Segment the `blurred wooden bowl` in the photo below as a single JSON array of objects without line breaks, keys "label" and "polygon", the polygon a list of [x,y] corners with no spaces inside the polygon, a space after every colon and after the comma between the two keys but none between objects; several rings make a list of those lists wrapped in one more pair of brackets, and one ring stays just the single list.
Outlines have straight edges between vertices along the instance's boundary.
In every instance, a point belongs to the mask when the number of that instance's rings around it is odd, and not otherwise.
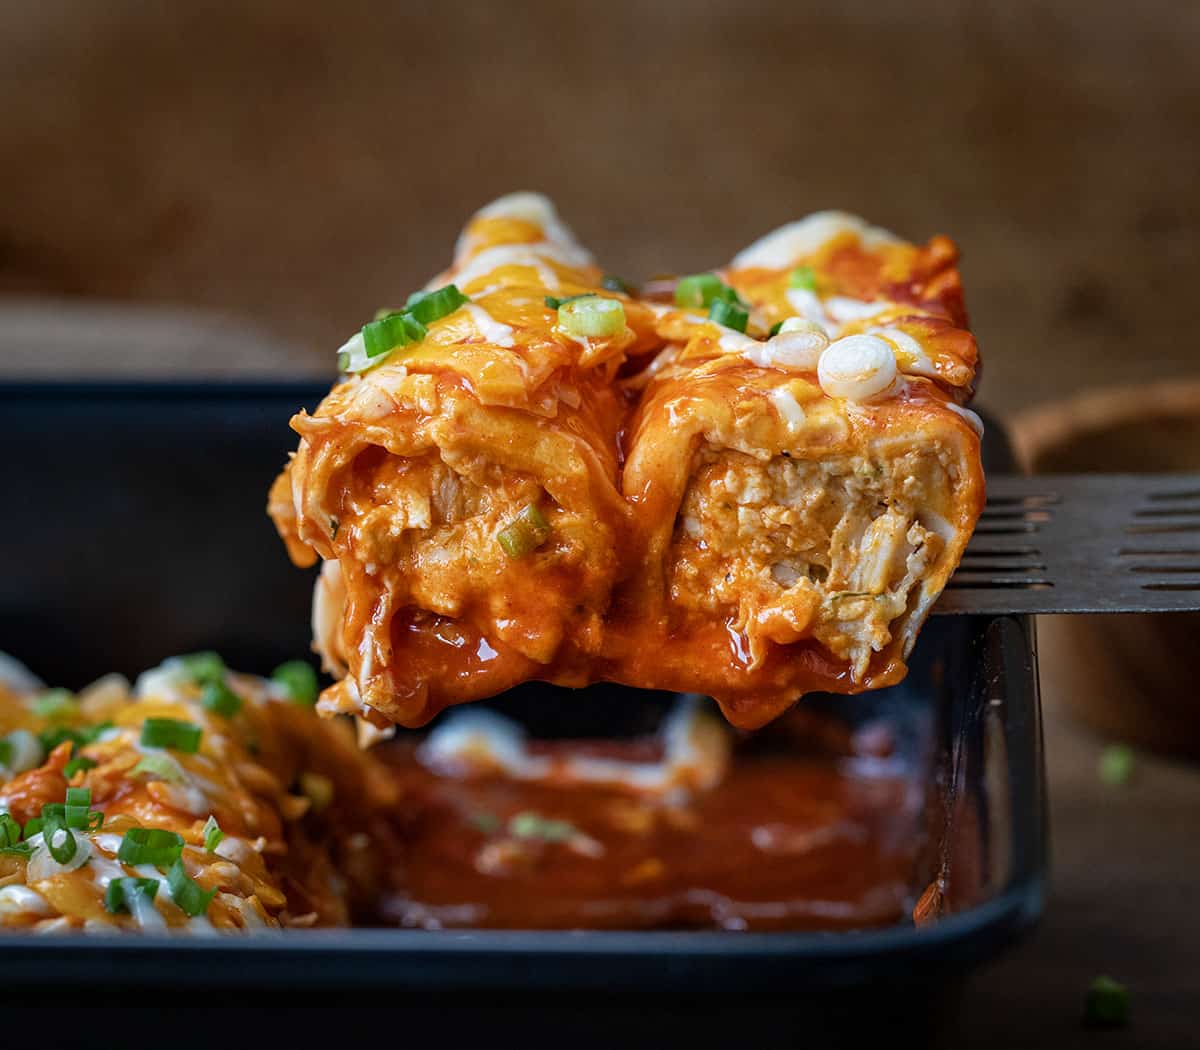
[{"label": "blurred wooden bowl", "polygon": [[[1173,754],[1200,757],[1200,693],[1191,664],[1200,640],[1200,614],[1110,616],[1047,616],[1038,620],[1039,658],[1043,693],[1048,704],[1060,704],[1099,733],[1139,746]],[[1200,470],[1200,381],[1170,381],[1100,390],[1032,410],[1012,420],[1012,437],[1022,466],[1034,473],[1093,472],[1171,472]]]}]

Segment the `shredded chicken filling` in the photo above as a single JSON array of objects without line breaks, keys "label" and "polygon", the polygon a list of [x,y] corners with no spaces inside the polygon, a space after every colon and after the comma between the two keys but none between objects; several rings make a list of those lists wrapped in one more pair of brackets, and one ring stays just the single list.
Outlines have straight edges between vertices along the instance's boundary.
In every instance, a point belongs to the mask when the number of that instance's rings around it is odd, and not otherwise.
[{"label": "shredded chicken filling", "polygon": [[735,450],[703,448],[679,512],[669,563],[671,598],[677,608],[707,615],[721,614],[748,639],[752,662],[761,663],[769,641],[784,645],[813,638],[849,664],[856,681],[866,674],[872,654],[883,650],[892,639],[896,622],[910,612],[919,582],[931,571],[945,545],[941,537],[923,525],[916,513],[924,495],[944,484],[944,469],[935,452],[915,449],[897,457],[842,456],[815,461],[780,455],[763,461]]},{"label": "shredded chicken filling", "polygon": [[[349,526],[355,562],[368,577],[376,577],[389,592],[391,609],[419,609],[452,619],[470,618],[487,636],[503,641],[528,658],[544,663],[552,661],[570,622],[597,634],[607,602],[615,548],[610,528],[593,518],[556,505],[535,478],[506,471],[483,457],[433,452],[414,458],[397,457],[375,447],[357,458],[342,506],[343,527]],[[550,527],[546,541],[523,556],[513,558],[499,541],[499,535],[529,505],[535,505]]]}]

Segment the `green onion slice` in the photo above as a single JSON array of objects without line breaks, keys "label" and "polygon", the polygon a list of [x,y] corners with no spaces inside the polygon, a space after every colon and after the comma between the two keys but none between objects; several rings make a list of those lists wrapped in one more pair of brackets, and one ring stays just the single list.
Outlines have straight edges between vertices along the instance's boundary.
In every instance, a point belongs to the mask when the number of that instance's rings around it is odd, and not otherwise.
[{"label": "green onion slice", "polygon": [[153,878],[121,877],[110,880],[105,895],[105,909],[111,914],[132,911],[131,904],[135,894],[142,893],[151,901],[155,899],[160,885],[159,880]]},{"label": "green onion slice", "polygon": [[195,753],[199,748],[203,732],[202,728],[194,723],[168,718],[147,718],[143,724],[140,742],[143,746],[165,748],[185,753]]},{"label": "green onion slice", "polygon": [[76,747],[86,746],[96,741],[100,735],[114,727],[110,720],[96,725],[75,729],[64,727],[59,727],[38,734],[38,739],[45,752],[49,753],[66,741],[70,741]]},{"label": "green onion slice", "polygon": [[310,664],[303,660],[294,660],[286,662],[275,669],[272,675],[272,680],[284,688],[292,702],[307,706],[316,704],[319,692],[319,685],[316,673]]},{"label": "green onion slice", "polygon": [[421,341],[427,335],[424,325],[406,311],[391,314],[365,325],[361,331],[367,358],[372,359],[378,358],[397,348]]},{"label": "green onion slice", "polygon": [[13,742],[6,738],[0,738],[0,766],[7,767],[11,765],[14,747]]},{"label": "green onion slice", "polygon": [[0,813],[0,849],[15,846],[22,841],[22,829],[19,823],[8,813]]},{"label": "green onion slice", "polygon": [[211,651],[204,651],[175,657],[175,661],[195,683],[200,684],[223,678],[226,671],[226,666],[222,658],[218,653]]},{"label": "green onion slice", "polygon": [[594,296],[584,296],[561,304],[558,308],[558,322],[560,327],[573,336],[588,338],[603,338],[617,335],[624,331],[626,318],[623,304],[617,300]]},{"label": "green onion slice", "polygon": [[716,299],[712,304],[708,316],[710,320],[729,328],[744,333],[748,323],[750,313],[741,305]]},{"label": "green onion slice", "polygon": [[67,689],[52,689],[35,698],[32,702],[32,711],[39,717],[53,721],[68,718],[77,711],[77,702],[75,696]]},{"label": "green onion slice", "polygon": [[211,680],[204,685],[201,697],[201,704],[205,709],[227,718],[234,716],[240,711],[243,702],[240,696],[236,693],[222,680]]},{"label": "green onion slice", "polygon": [[408,299],[405,310],[420,324],[426,326],[451,314],[468,302],[469,298],[460,291],[454,283],[427,293],[416,293]]},{"label": "green onion slice", "polygon": [[63,774],[65,778],[69,779],[74,777],[76,773],[89,770],[97,767],[98,763],[94,760],[85,756],[78,756],[67,762],[63,769]]},{"label": "green onion slice", "polygon": [[497,539],[506,554],[513,559],[525,556],[540,546],[550,537],[550,526],[535,504],[529,504],[523,508],[512,522],[498,534]]},{"label": "green onion slice", "polygon": [[810,266],[798,266],[789,273],[789,287],[804,289],[811,291],[816,291],[817,285],[815,272]]},{"label": "green onion slice", "polygon": [[42,827],[43,840],[53,859],[60,864],[64,865],[70,862],[78,850],[78,842],[73,832],[68,828],[65,816],[58,812],[45,812],[51,807],[47,806],[43,808]]},{"label": "green onion slice", "polygon": [[184,779],[184,773],[176,760],[169,755],[161,754],[152,754],[143,756],[130,772],[134,776],[148,774],[161,780],[180,784]]},{"label": "green onion slice", "polygon": [[772,325],[769,331],[769,336],[773,337],[777,335],[781,332],[784,322],[780,321]]},{"label": "green onion slice", "polygon": [[90,788],[84,787],[68,787],[66,790],[66,806],[81,806],[85,809],[90,808],[91,804],[91,792]]},{"label": "green onion slice", "polygon": [[721,301],[745,306],[735,290],[712,273],[701,273],[681,278],[676,284],[675,297],[676,304],[682,307],[699,309],[710,307],[714,302]]},{"label": "green onion slice", "polygon": [[204,890],[191,878],[186,873],[181,861],[177,859],[167,872],[167,881],[173,902],[190,917],[196,917],[205,914],[217,890]]},{"label": "green onion slice", "polygon": [[576,836],[579,831],[568,821],[543,818],[539,814],[527,811],[516,814],[509,822],[508,829],[512,836],[522,839],[538,839],[549,842],[564,842]]},{"label": "green onion slice", "polygon": [[204,847],[206,851],[211,853],[215,851],[225,836],[214,816],[210,815],[203,829],[204,835]]},{"label": "green onion slice", "polygon": [[125,832],[117,857],[121,862],[132,865],[149,864],[159,867],[165,867],[179,861],[184,844],[183,838],[177,833],[165,829],[134,827]]}]

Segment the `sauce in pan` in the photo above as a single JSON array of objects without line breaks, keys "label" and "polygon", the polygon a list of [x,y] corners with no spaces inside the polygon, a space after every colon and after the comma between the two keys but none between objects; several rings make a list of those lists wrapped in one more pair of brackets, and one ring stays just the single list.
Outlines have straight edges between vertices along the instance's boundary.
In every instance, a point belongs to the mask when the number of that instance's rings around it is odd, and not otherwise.
[{"label": "sauce in pan", "polygon": [[[854,736],[805,714],[770,734],[739,743],[717,786],[691,793],[638,791],[617,783],[564,783],[562,776],[522,781],[495,771],[433,772],[411,740],[391,744],[386,754],[408,799],[403,868],[385,906],[385,920],[420,928],[633,929],[668,928],[837,930],[897,923],[910,914],[922,871],[926,798],[916,771],[889,757],[887,734],[869,730]],[[601,743],[560,741],[529,744],[529,755],[558,762],[595,758],[642,764],[657,761],[663,748],[652,739]]]}]

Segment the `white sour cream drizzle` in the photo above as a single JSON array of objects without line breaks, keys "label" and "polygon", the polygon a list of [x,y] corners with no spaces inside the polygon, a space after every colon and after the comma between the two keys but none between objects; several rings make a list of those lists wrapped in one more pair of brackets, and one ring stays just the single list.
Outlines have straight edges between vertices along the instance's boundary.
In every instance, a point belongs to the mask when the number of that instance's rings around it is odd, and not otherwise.
[{"label": "white sour cream drizzle", "polygon": [[513,328],[497,321],[483,308],[473,303],[468,303],[462,307],[469,315],[475,327],[486,341],[494,345],[509,348],[514,347]]}]

